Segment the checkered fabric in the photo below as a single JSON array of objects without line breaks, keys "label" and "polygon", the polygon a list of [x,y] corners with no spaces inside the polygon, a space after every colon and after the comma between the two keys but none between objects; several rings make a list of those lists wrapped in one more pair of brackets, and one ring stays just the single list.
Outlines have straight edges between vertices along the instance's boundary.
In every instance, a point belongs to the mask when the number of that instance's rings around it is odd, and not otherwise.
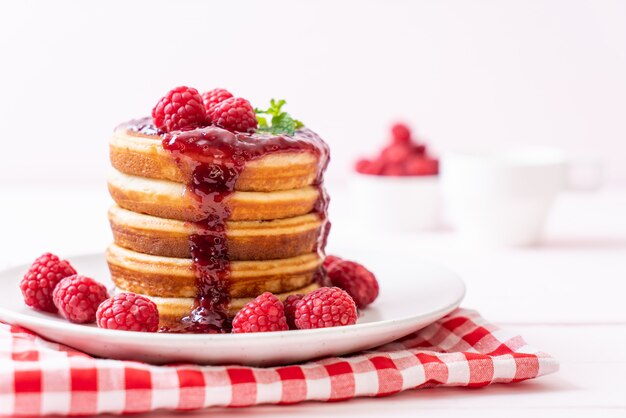
[{"label": "checkered fabric", "polygon": [[522,338],[508,333],[487,322],[475,311],[459,309],[441,320],[405,338],[369,351],[343,357],[328,358],[297,365],[261,368],[238,366],[202,366],[187,364],[157,366],[135,362],[98,359],[64,346],[47,341],[23,328],[0,323],[0,415],[91,415],[101,413],[136,413],[160,409],[189,410],[218,406],[246,406],[260,404],[290,404],[308,400],[335,401],[364,396],[387,396],[404,390],[440,386],[480,387],[494,383],[516,382],[558,371],[558,363],[556,359],[527,345]]}]

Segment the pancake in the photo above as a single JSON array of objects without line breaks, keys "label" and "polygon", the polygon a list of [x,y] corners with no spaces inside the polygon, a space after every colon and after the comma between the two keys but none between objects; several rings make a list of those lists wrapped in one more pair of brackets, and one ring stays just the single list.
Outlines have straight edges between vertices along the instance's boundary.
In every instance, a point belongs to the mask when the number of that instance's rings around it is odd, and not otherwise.
[{"label": "pancake", "polygon": [[[110,193],[115,202],[120,206],[131,211],[143,213],[157,217],[195,222],[202,220],[206,215],[199,209],[199,203],[193,195],[185,192],[185,185],[180,183],[128,175],[114,170],[109,177],[108,184]],[[318,189],[312,185],[297,189],[268,192],[233,192],[223,203],[230,209],[229,221],[254,221],[278,219],[299,216],[313,211],[319,195]]]},{"label": "pancake", "polygon": [[[110,141],[110,158],[112,166],[120,172],[131,175],[183,183],[188,183],[191,178],[191,167],[180,167],[169,152],[163,149],[161,135],[147,135],[131,130],[126,126],[122,126],[115,130],[114,134]],[[321,163],[315,154],[305,151],[285,151],[277,153],[269,154],[257,159],[248,161],[244,169],[240,174],[235,185],[235,191],[254,191],[261,192],[298,189],[313,184],[316,179],[320,164],[325,164],[324,160]]]},{"label": "pancake", "polygon": [[[154,301],[157,306],[159,313],[159,326],[162,327],[175,329],[180,326],[181,319],[189,315],[195,306],[195,298],[166,298],[147,295],[142,295]],[[319,284],[314,283],[289,292],[274,294],[279,300],[283,301],[289,296],[295,294],[307,294],[319,288]],[[232,318],[247,303],[254,298],[235,298],[231,299],[228,309],[228,316]],[[116,295],[126,291],[116,287],[114,291]]]},{"label": "pancake", "polygon": [[[265,260],[289,258],[315,251],[322,224],[320,217],[316,212],[300,216],[269,221],[227,221],[226,236],[229,259],[234,261],[239,260]],[[200,228],[192,223],[155,217],[126,210],[117,206],[112,206],[108,215],[115,242],[117,245],[137,252],[166,257],[190,258],[189,239],[190,235],[200,232]]]},{"label": "pancake", "polygon": [[[132,251],[112,244],[105,253],[113,281],[119,288],[129,292],[161,297],[176,298],[194,298],[199,294],[191,259],[154,256]],[[229,292],[231,298],[252,298],[264,292],[279,293],[290,292],[313,283],[322,260],[316,252],[289,258],[258,261],[234,261],[230,263]]]},{"label": "pancake", "polygon": [[[160,310],[160,325],[169,331],[204,332],[229,329],[229,320],[248,302],[264,292],[271,292],[282,300],[291,294],[312,292],[327,278],[322,267],[323,248],[327,231],[327,195],[322,187],[323,175],[329,160],[329,148],[320,137],[305,126],[290,134],[262,132],[234,132],[212,125],[163,133],[158,131],[149,117],[125,123],[115,130],[109,144],[111,163],[114,169],[108,180],[109,192],[117,205],[109,209],[109,219],[115,242],[107,249],[106,258],[116,290],[144,295],[154,300]],[[193,323],[181,324],[181,319],[191,314]]]}]

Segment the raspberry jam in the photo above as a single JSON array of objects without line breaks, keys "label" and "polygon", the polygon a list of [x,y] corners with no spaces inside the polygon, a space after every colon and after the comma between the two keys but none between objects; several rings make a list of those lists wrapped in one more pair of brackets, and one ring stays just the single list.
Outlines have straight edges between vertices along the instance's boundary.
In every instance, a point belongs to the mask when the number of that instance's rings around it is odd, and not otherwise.
[{"label": "raspberry jam", "polygon": [[[195,306],[190,315],[182,320],[181,330],[167,330],[181,332],[211,333],[230,332],[230,322],[228,318],[230,266],[226,236],[226,222],[231,215],[227,204],[228,196],[234,192],[237,181],[247,162],[273,153],[288,152],[310,152],[318,157],[318,170],[315,183],[320,193],[315,208],[323,222],[317,245],[317,251],[323,254],[330,226],[327,220],[328,196],[323,186],[323,175],[329,160],[328,147],[318,135],[305,128],[299,130],[292,136],[261,133],[235,133],[213,126],[161,134],[151,123],[149,117],[134,122],[130,127],[132,131],[145,136],[161,135],[164,149],[169,152],[181,169],[192,172],[191,180],[186,186],[186,192],[193,196],[204,218],[196,223],[200,232],[190,236],[190,248],[198,289]],[[326,275],[321,270],[316,273],[316,280],[323,281]]]}]

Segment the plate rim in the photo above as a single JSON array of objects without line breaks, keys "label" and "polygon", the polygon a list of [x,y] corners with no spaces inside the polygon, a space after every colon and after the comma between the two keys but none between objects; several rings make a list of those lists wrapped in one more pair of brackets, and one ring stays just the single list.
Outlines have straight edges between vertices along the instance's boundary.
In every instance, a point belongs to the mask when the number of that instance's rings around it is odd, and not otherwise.
[{"label": "plate rim", "polygon": [[[9,321],[14,324],[18,321],[29,325],[18,325],[27,328],[30,324],[68,333],[81,334],[87,336],[105,336],[115,341],[123,338],[148,339],[154,342],[171,342],[177,340],[193,340],[197,339],[203,342],[213,342],[217,341],[227,343],[236,340],[241,341],[246,339],[265,340],[271,340],[283,338],[287,335],[291,338],[307,338],[340,332],[349,333],[378,328],[383,328],[415,320],[416,315],[405,316],[383,320],[345,326],[302,330],[290,330],[258,333],[226,334],[161,333],[154,333],[105,329],[77,324],[67,321],[58,321],[51,318],[35,316],[15,311],[0,305],[0,320]],[[456,272],[438,263],[425,260],[423,262],[433,265],[437,268],[446,271],[459,287],[459,294],[452,303],[426,314],[418,315],[420,317],[435,317],[439,319],[458,308],[466,295],[467,289],[465,283]],[[68,259],[98,257],[102,255],[98,252],[89,252],[66,257]],[[27,269],[28,265],[20,264],[0,269],[0,274],[23,268]]]}]

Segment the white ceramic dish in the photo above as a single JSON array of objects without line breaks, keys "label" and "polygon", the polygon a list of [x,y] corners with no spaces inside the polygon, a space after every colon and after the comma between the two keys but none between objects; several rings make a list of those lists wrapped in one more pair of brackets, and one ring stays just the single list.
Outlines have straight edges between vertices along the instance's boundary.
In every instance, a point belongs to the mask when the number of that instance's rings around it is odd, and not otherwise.
[{"label": "white ceramic dish", "polygon": [[514,246],[532,245],[539,241],[543,227],[551,206],[557,194],[564,187],[567,174],[567,158],[560,150],[534,146],[519,146],[490,150],[479,150],[446,154],[442,158],[442,187],[445,200],[452,221],[462,237],[473,244]]},{"label": "white ceramic dish", "polygon": [[398,231],[402,232],[420,230],[428,230],[435,229],[440,226],[441,202],[439,176],[381,176],[353,173],[349,180],[351,194],[355,207],[360,208],[355,214],[355,221],[381,231]]},{"label": "white ceramic dish", "polygon": [[[26,327],[51,340],[56,341],[100,357],[144,361],[154,363],[185,362],[204,364],[225,364],[234,363],[254,365],[286,364],[331,355],[340,355],[367,349],[395,340],[424,327],[452,311],[460,304],[465,292],[464,284],[455,274],[437,265],[398,257],[375,265],[381,288],[380,296],[374,304],[364,310],[357,325],[324,329],[277,332],[272,333],[213,335],[144,333],[100,329],[92,325],[79,325],[70,323],[57,316],[39,312],[24,306],[18,284],[28,266],[20,266],[0,272],[0,320]],[[103,254],[92,254],[68,258],[78,271],[112,287]]]}]

